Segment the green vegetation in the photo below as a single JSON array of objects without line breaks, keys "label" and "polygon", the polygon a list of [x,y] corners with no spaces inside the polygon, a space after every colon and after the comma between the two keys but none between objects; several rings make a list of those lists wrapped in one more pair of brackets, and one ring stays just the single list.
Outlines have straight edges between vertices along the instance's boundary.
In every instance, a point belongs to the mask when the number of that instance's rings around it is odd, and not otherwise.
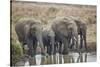
[{"label": "green vegetation", "polygon": [[12,60],[11,58],[12,62],[12,65],[15,65],[16,61],[17,63],[23,55],[23,51],[21,45],[14,42],[12,42],[11,46],[11,50],[12,56],[11,54],[12,58],[11,56]]}]

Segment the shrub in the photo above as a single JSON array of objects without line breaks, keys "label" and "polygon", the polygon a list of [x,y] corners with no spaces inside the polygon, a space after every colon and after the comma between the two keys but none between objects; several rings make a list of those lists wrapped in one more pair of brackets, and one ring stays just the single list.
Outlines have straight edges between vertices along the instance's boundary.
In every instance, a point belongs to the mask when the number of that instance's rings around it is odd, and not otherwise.
[{"label": "shrub", "polygon": [[21,46],[22,45],[15,42],[12,42],[11,45],[11,66],[14,66],[16,62],[18,62],[23,55],[23,50]]}]

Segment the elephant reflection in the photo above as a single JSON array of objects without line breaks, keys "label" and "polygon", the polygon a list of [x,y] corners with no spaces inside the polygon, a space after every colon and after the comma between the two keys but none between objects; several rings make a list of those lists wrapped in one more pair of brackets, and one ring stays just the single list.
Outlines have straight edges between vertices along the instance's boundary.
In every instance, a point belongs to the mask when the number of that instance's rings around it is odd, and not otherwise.
[{"label": "elephant reflection", "polygon": [[[74,63],[87,62],[87,53],[79,53],[81,54],[76,53],[78,55],[75,55],[75,53],[71,53],[72,54],[64,55],[59,54],[53,55],[48,55],[47,57],[43,56],[45,57],[41,57],[41,65],[50,64],[59,64],[70,63]],[[36,63],[36,57],[34,57],[30,59],[30,63],[31,65],[35,65]],[[39,60],[38,58],[37,60]]]},{"label": "elephant reflection", "polygon": [[[77,56],[74,56],[74,54],[66,55],[60,55],[62,54],[56,55],[52,55],[47,57],[45,61],[44,59],[44,63],[46,60],[46,64],[58,64],[71,63],[76,63],[83,62],[87,62],[87,53],[83,53],[79,54],[77,52]],[[52,60],[52,58],[53,58],[53,59]]]}]

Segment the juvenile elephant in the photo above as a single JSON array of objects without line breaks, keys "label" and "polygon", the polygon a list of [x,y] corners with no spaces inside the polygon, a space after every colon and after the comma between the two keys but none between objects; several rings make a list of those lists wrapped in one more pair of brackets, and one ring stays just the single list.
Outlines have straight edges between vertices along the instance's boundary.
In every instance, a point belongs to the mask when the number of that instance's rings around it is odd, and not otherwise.
[{"label": "juvenile elephant", "polygon": [[54,49],[55,39],[55,34],[51,27],[51,24],[48,23],[48,25],[43,25],[42,28],[43,26],[42,30],[43,28],[42,33],[43,38],[42,36],[43,40],[44,48],[47,48],[47,52],[46,50],[47,54],[49,54],[50,55],[54,53]]},{"label": "juvenile elephant", "polygon": [[87,43],[86,36],[87,26],[85,22],[85,20],[84,22],[81,18],[77,17],[70,16],[70,18],[74,21],[75,21],[76,24],[78,28],[78,35],[80,35],[80,50],[83,46],[84,44],[86,51],[87,49]]},{"label": "juvenile elephant", "polygon": [[54,42],[59,42],[63,44],[64,48],[63,46],[63,51],[62,52],[63,54],[67,54],[69,50],[68,46],[69,46],[71,42],[70,39],[72,39],[72,43],[76,45],[76,50],[78,47],[78,39],[77,26],[75,22],[69,18],[67,17],[57,17],[59,18],[55,18],[52,22],[52,28],[55,33],[56,41]]},{"label": "juvenile elephant", "polygon": [[27,45],[29,49],[28,51],[28,55],[33,56],[34,56],[35,52],[36,54],[36,50],[37,44],[39,44],[41,48],[42,54],[44,54],[44,50],[42,38],[42,32],[40,22],[37,20],[32,19],[34,18],[21,18],[21,19],[17,21],[15,26],[15,30],[17,34],[19,42],[22,43],[22,47],[25,47],[23,46]]},{"label": "juvenile elephant", "polygon": [[53,31],[51,30],[43,30],[43,40],[44,48],[47,47],[47,53],[50,55],[54,53],[54,47],[55,39],[55,35]]}]

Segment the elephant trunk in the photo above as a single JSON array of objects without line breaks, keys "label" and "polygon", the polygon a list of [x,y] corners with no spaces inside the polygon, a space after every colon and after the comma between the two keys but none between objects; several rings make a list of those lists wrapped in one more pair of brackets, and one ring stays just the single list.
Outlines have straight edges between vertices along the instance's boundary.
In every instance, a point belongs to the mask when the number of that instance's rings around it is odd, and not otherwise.
[{"label": "elephant trunk", "polygon": [[49,33],[51,45],[51,54],[55,53],[54,52],[54,48],[55,40],[55,33],[51,30]]},{"label": "elephant trunk", "polygon": [[74,46],[75,44],[75,49],[78,49],[78,36],[73,35],[75,36],[72,37],[73,43]]},{"label": "elephant trunk", "polygon": [[71,36],[69,39],[70,48],[72,49],[72,48],[75,44],[75,49],[78,49],[78,34],[74,32],[74,34],[72,31]]},{"label": "elephant trunk", "polygon": [[52,52],[51,54],[55,53],[54,52],[54,48],[55,38],[53,37],[52,36],[51,40]]},{"label": "elephant trunk", "polygon": [[45,51],[43,45],[42,34],[41,32],[37,32],[36,34],[37,42],[38,42],[40,47],[41,47],[41,50],[42,54],[45,54]]}]

